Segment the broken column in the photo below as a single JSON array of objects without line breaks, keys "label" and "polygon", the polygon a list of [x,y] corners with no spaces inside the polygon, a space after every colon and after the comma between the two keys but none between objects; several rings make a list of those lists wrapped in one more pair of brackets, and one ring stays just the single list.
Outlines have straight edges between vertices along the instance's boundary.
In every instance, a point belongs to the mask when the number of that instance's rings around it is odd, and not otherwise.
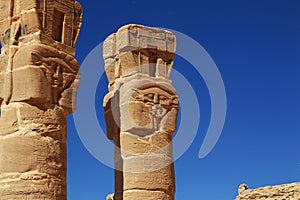
[{"label": "broken column", "polygon": [[117,33],[111,35],[105,40],[103,56],[105,61],[105,68],[109,83],[109,91],[104,100],[104,104],[107,134],[107,138],[114,141],[115,147],[115,191],[114,195],[109,195],[106,199],[123,200],[156,200],[160,199],[169,200],[173,200],[175,192],[175,178],[173,161],[172,136],[176,129],[176,124],[178,109],[178,97],[170,79],[170,76],[173,65],[176,46],[175,36],[171,32],[155,28],[151,28],[139,25],[128,25],[119,29]]},{"label": "broken column", "polygon": [[0,36],[2,48],[0,58],[0,102],[1,106],[0,129],[0,200],[21,200],[25,199],[42,200],[66,200],[66,121],[67,115],[73,112],[75,99],[78,83],[78,74],[79,66],[75,58],[75,47],[81,27],[82,13],[80,4],[71,0],[28,0],[24,1],[14,0],[0,0]]}]

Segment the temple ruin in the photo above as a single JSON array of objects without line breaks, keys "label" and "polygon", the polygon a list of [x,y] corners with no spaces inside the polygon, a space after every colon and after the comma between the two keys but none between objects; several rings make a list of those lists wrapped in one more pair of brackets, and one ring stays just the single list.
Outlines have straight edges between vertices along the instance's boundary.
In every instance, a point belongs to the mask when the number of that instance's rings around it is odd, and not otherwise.
[{"label": "temple ruin", "polygon": [[42,200],[66,200],[66,116],[74,111],[74,104],[78,83],[78,74],[79,66],[75,58],[75,47],[80,31],[82,16],[82,10],[80,4],[71,0],[0,0],[0,36],[2,48],[0,58],[0,101],[1,107],[0,130],[0,194],[1,200]]},{"label": "temple ruin", "polygon": [[170,75],[173,65],[176,46],[176,42],[175,35],[168,31],[137,25],[128,25],[121,28],[105,40],[103,55],[105,63],[105,68],[109,83],[109,91],[104,100],[105,115],[108,139],[113,140],[115,145],[115,193],[107,197],[108,200],[112,199],[117,200],[156,200],[160,199],[169,200],[173,200],[175,192],[175,178],[173,160],[172,139],[172,135],[176,130],[176,122],[178,110],[178,97],[170,79]]},{"label": "temple ruin", "polygon": [[[82,6],[73,0],[0,0],[0,39],[1,43],[0,68],[0,200],[67,200],[66,177],[66,136],[67,116],[74,112],[77,90],[79,82],[79,66],[75,58],[75,48],[80,32],[82,17]],[[115,143],[114,159],[115,163],[115,193],[107,196],[107,200],[174,200],[175,190],[175,178],[173,158],[172,136],[175,131],[178,111],[178,97],[170,79],[176,47],[176,36],[169,31],[138,25],[126,25],[107,38],[104,43],[103,57],[105,62],[105,69],[109,82],[109,91],[104,100],[107,137]],[[300,200],[300,182],[276,186],[270,186],[251,190],[244,184],[239,187],[237,200],[264,200]]]}]

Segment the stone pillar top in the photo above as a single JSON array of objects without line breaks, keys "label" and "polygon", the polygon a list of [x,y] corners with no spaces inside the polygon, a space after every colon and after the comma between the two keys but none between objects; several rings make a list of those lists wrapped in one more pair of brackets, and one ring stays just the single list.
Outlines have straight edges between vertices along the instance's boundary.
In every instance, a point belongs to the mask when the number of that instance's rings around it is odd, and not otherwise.
[{"label": "stone pillar top", "polygon": [[75,47],[80,33],[82,17],[82,8],[79,2],[72,0],[23,0],[25,1],[0,0],[0,38],[1,44],[4,49],[9,46],[25,46],[38,43],[54,47],[73,56],[75,55]]},{"label": "stone pillar top", "polygon": [[24,1],[16,0],[0,0],[0,40],[1,44],[0,65],[0,105],[3,101],[7,104],[14,102],[25,102],[31,104],[37,104],[44,107],[62,106],[67,114],[71,113],[75,107],[74,101],[79,81],[78,70],[79,72],[79,66],[75,58],[75,48],[80,32],[82,20],[82,9],[81,4],[73,0],[28,0]]},{"label": "stone pillar top", "polygon": [[109,92],[105,97],[103,102],[106,125],[106,130],[108,139],[113,140],[115,145],[115,194],[107,196],[107,200],[116,199],[128,200],[137,199],[151,200],[156,199],[173,200],[175,192],[175,179],[173,162],[172,139],[172,135],[176,130],[176,125],[178,110],[178,97],[175,89],[171,83],[170,76],[173,65],[176,47],[176,39],[174,34],[168,31],[134,24],[130,24],[120,28],[117,32],[111,35],[105,40],[103,50],[103,55],[105,62],[105,69],[109,83]]},{"label": "stone pillar top", "polygon": [[174,34],[169,31],[135,24],[130,24],[120,28],[117,32],[107,37],[108,38],[104,41],[103,50],[103,56],[105,63],[105,67],[110,85],[110,91],[112,86],[118,78],[127,77],[134,74],[138,74],[150,77],[159,78],[169,80],[170,75],[173,65],[176,48],[176,38]]},{"label": "stone pillar top", "polygon": [[117,32],[107,37],[104,43],[103,53],[103,57],[105,61],[109,61],[109,59],[114,58],[119,54],[130,51],[136,51],[144,49],[151,49],[171,54],[175,54],[176,48],[176,38],[174,34],[169,31],[156,28],[148,27],[141,25],[134,24],[130,24],[119,28]]}]

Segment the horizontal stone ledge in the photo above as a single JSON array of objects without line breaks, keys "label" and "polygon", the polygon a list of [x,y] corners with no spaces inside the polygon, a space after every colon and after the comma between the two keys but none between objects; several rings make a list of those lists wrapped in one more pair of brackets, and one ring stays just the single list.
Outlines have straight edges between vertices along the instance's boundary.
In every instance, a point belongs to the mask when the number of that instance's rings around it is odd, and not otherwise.
[{"label": "horizontal stone ledge", "polygon": [[150,155],[146,156],[133,156],[125,158],[121,158],[118,156],[115,157],[115,168],[121,171],[135,173],[144,173],[156,171],[161,169],[172,165],[173,163],[173,159],[174,158],[163,155]]},{"label": "horizontal stone ledge", "polygon": [[156,191],[138,190],[131,190],[127,191],[124,191],[123,194],[116,194],[115,197],[116,200],[122,199],[125,200],[174,200],[173,196],[167,194],[161,191]]},{"label": "horizontal stone ledge", "polygon": [[170,52],[168,53],[174,54],[176,50],[176,38],[174,34],[169,31],[161,29],[143,26],[141,25],[132,24],[121,27],[116,33],[109,36],[105,41],[103,47],[103,55],[104,59],[108,58],[113,57],[122,52],[139,50],[140,49],[156,49],[160,51]]},{"label": "horizontal stone ledge", "polygon": [[[45,173],[56,176],[56,175],[60,174],[63,169],[64,163],[65,162],[64,158],[65,146],[64,141],[55,140],[49,137],[39,137],[19,136],[17,137],[11,137],[3,139],[0,139],[0,174],[7,173],[23,173],[31,171],[36,171],[40,173]],[[47,161],[52,160],[51,164]]]}]

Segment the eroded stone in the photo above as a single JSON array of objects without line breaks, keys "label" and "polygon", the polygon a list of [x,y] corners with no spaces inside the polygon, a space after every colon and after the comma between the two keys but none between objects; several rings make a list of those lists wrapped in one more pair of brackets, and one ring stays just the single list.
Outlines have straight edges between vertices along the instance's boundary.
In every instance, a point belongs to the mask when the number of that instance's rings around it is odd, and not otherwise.
[{"label": "eroded stone", "polygon": [[82,9],[79,3],[72,0],[62,0],[50,1],[30,0],[22,1],[0,0],[0,35],[1,47],[0,64],[0,103],[1,107],[0,126],[0,200],[22,200],[26,199],[39,200],[66,200],[66,116],[74,111],[76,95],[79,81],[79,66],[75,58],[75,46],[80,32],[82,16]]},{"label": "eroded stone", "polygon": [[254,189],[248,189],[248,187],[245,187],[245,184],[242,184],[239,188],[239,196],[235,199],[238,200],[251,200],[249,199],[261,200],[265,199],[272,200],[295,200],[300,199],[300,183],[294,183],[290,184],[286,184],[274,186],[270,186]]},{"label": "eroded stone", "polygon": [[172,135],[176,130],[176,123],[178,111],[178,98],[169,78],[173,64],[176,45],[174,35],[168,31],[137,25],[128,25],[119,29],[117,33],[111,35],[105,40],[103,56],[105,61],[105,68],[109,83],[109,91],[104,100],[104,106],[107,129],[107,135],[109,139],[113,140],[116,146],[115,151],[115,195],[107,197],[109,199],[131,200],[134,199],[152,200],[163,199],[174,199],[175,189],[175,179],[173,162]]}]

